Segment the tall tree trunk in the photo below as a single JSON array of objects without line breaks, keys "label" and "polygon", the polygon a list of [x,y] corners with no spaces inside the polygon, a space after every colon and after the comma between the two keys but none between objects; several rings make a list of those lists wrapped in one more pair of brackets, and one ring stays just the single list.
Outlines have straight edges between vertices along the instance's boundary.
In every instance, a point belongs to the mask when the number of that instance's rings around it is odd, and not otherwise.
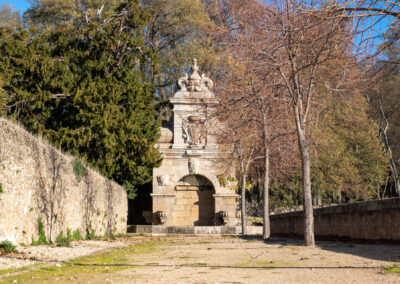
[{"label": "tall tree trunk", "polygon": [[388,153],[389,157],[389,164],[391,172],[391,175],[395,186],[395,190],[397,195],[400,196],[400,179],[398,170],[394,159],[393,158],[393,154],[387,133],[387,132],[389,128],[389,120],[385,112],[380,99],[379,100],[379,106],[382,118],[383,122],[384,120],[384,125],[380,124],[379,129],[379,138],[384,147],[385,151]]},{"label": "tall tree trunk", "polygon": [[395,185],[395,189],[397,196],[400,196],[400,182],[399,175],[397,169],[397,167],[393,158],[391,158],[390,161],[390,166],[392,173],[393,180]]},{"label": "tall tree trunk", "polygon": [[264,114],[263,117],[264,118],[263,125],[264,123],[263,130],[263,135],[265,152],[264,161],[264,180],[263,187],[264,191],[263,198],[263,238],[264,240],[269,238],[270,236],[270,230],[269,207],[269,170],[270,165],[269,158],[269,146],[267,132],[266,118]]},{"label": "tall tree trunk", "polygon": [[308,149],[306,140],[304,123],[302,123],[301,118],[297,104],[294,107],[295,112],[296,126],[299,146],[301,154],[302,166],[303,188],[303,204],[304,226],[304,240],[306,246],[315,246],[314,231],[314,226],[313,211],[312,202],[311,185],[310,162],[310,157]]},{"label": "tall tree trunk", "polygon": [[246,228],[246,202],[245,197],[246,187],[246,183],[247,175],[245,174],[243,174],[242,178],[241,197],[241,220],[242,230],[242,234],[244,237],[247,233]]}]

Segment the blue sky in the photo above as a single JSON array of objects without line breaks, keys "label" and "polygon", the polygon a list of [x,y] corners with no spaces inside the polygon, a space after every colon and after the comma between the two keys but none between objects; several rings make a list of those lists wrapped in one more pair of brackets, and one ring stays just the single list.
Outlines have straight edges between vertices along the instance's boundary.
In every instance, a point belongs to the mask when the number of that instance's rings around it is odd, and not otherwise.
[{"label": "blue sky", "polygon": [[9,5],[13,7],[14,10],[19,10],[22,14],[30,5],[28,1],[29,0],[0,0],[0,4],[3,4],[4,2]]}]

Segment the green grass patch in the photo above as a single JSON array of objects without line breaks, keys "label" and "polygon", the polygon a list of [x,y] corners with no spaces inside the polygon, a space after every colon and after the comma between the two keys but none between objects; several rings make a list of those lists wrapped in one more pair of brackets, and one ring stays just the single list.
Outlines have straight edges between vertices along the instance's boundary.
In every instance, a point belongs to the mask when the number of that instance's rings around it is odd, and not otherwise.
[{"label": "green grass patch", "polygon": [[192,263],[182,264],[182,266],[203,266],[201,267],[206,266],[209,264],[206,263],[199,262],[195,263]]},{"label": "green grass patch", "polygon": [[23,267],[13,268],[0,270],[0,275],[2,275],[18,272],[27,270],[32,267],[28,266],[25,266]]},{"label": "green grass patch", "polygon": [[[88,281],[102,283],[106,280],[101,277],[106,277],[106,273],[114,272],[135,267],[128,264],[128,256],[157,252],[158,250],[156,242],[147,242],[140,244],[114,249],[110,251],[97,253],[92,255],[80,258],[61,264],[61,266],[53,266],[45,267],[19,274],[15,276],[6,277],[0,280],[0,283],[15,283],[15,279],[19,283],[53,283],[51,280],[59,277],[60,282],[70,282],[72,278],[75,282],[84,283]],[[19,271],[6,270],[3,274]],[[29,268],[21,268],[20,272]]]},{"label": "green grass patch", "polygon": [[60,266],[62,267],[52,266],[46,267],[24,273],[14,276],[7,277],[2,279],[4,281],[1,283],[52,283],[52,279],[58,278],[65,281],[73,278],[80,281],[85,281],[93,279],[94,274],[97,278],[99,273],[106,273],[118,271],[123,270],[129,268],[128,266],[79,266],[68,263]]},{"label": "green grass patch", "polygon": [[397,265],[394,265],[386,267],[383,269],[383,273],[395,274],[400,273],[400,267]]}]

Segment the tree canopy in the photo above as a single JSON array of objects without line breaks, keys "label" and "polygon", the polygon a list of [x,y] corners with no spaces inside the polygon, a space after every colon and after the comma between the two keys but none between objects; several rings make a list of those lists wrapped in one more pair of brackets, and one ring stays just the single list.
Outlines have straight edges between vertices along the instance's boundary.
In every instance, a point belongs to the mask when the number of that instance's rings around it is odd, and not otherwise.
[{"label": "tree canopy", "polygon": [[155,55],[146,46],[143,36],[143,29],[148,19],[148,12],[135,0],[121,6],[112,14],[103,19],[92,17],[84,24],[59,27],[44,31],[32,26],[29,30],[0,28],[1,37],[9,39],[1,42],[0,49],[0,69],[3,76],[3,88],[8,95],[8,102],[5,108],[7,114],[21,122],[31,131],[45,135],[55,144],[65,150],[79,155],[102,172],[106,176],[122,184],[128,184],[133,191],[140,185],[151,180],[151,171],[160,161],[160,155],[153,146],[158,137],[159,120],[155,108],[154,86],[145,80],[146,76],[140,67]]}]

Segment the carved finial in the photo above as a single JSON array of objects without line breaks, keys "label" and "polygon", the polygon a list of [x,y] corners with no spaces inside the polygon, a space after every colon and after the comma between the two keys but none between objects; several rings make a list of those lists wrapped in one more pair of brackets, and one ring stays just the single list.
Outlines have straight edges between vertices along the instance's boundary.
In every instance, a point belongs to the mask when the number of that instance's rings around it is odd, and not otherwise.
[{"label": "carved finial", "polygon": [[193,72],[198,72],[199,69],[197,64],[197,60],[195,57],[193,60],[192,72],[195,73]]},{"label": "carved finial", "polygon": [[198,85],[199,83],[200,85],[200,82],[201,78],[198,72],[199,70],[197,63],[197,59],[194,58],[193,61],[193,65],[191,69],[192,72],[189,79],[192,81],[196,81]]},{"label": "carved finial", "polygon": [[193,59],[193,64],[191,68],[191,73],[189,76],[187,75],[183,77],[179,78],[178,83],[179,88],[183,91],[196,92],[207,92],[211,90],[213,86],[211,79],[207,78],[203,73],[201,77],[198,72],[199,72],[198,62],[196,58]]}]

